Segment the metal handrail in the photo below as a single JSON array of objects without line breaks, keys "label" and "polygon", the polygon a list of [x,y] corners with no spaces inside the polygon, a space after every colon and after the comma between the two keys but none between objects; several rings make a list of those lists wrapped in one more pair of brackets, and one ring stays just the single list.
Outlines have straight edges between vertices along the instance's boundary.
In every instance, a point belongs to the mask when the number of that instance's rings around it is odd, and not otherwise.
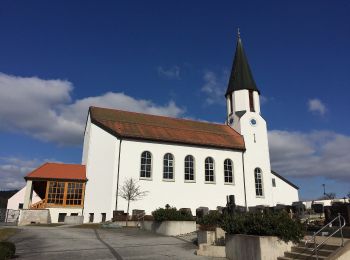
[{"label": "metal handrail", "polygon": [[[343,227],[345,227],[346,223],[345,218],[339,213],[338,212],[338,216],[331,221],[326,225],[313,234],[312,238],[308,240],[305,241],[305,246],[308,242],[312,242],[311,241],[314,243],[314,247],[312,251],[313,254],[314,252],[317,260],[318,260],[318,249],[327,241],[332,237],[339,231],[340,231],[342,241],[341,246],[344,246]],[[331,235],[327,236],[325,240],[324,240],[316,246],[316,235],[318,234],[327,227],[332,227],[332,223],[337,220],[339,221],[339,225],[338,229],[334,231]],[[342,221],[343,219],[343,223],[342,225]]]}]

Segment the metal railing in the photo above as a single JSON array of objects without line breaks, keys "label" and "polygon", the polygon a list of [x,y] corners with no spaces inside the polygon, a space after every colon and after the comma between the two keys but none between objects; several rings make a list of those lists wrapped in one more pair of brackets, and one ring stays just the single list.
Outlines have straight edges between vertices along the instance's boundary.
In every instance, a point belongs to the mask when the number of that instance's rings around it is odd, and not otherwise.
[{"label": "metal railing", "polygon": [[146,213],[140,213],[138,214],[137,215],[137,221],[138,221],[136,226],[139,228],[141,227],[141,222],[140,224],[141,220],[144,220],[145,214]]},{"label": "metal railing", "polygon": [[[319,248],[323,245],[332,237],[339,231],[340,231],[341,239],[341,246],[344,246],[344,240],[343,233],[343,229],[346,224],[345,218],[339,213],[338,212],[338,216],[331,221],[316,232],[313,235],[311,239],[305,241],[305,245],[307,245],[307,243],[312,242],[314,243],[314,247],[312,251],[312,254],[315,254],[317,260],[318,260],[318,252]],[[338,220],[339,222],[339,227],[331,234],[324,239],[321,243],[317,244],[316,241],[316,236],[326,228],[328,227],[330,228],[332,227],[334,222]],[[343,225],[342,223],[343,221]]]}]

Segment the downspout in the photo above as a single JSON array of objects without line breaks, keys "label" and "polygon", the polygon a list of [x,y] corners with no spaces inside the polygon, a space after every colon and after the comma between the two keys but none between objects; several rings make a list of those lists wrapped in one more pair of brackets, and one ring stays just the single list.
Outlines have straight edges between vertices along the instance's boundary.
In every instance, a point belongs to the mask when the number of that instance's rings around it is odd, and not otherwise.
[{"label": "downspout", "polygon": [[119,209],[118,208],[118,199],[119,193],[118,195],[119,189],[119,179],[120,165],[121,149],[122,139],[120,139],[119,150],[118,159],[118,163],[117,178],[117,186],[116,197],[116,201],[115,210]]},{"label": "downspout", "polygon": [[247,200],[246,194],[246,190],[245,175],[245,171],[244,156],[244,152],[242,152],[242,157],[243,173],[244,189],[244,193],[245,205],[246,211],[248,211]]}]

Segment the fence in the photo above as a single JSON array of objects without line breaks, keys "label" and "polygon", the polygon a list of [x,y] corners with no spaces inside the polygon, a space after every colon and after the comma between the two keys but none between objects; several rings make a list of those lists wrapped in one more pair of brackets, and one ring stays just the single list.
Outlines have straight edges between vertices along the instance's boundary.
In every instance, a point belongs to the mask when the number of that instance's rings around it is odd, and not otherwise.
[{"label": "fence", "polygon": [[0,224],[4,225],[17,225],[19,219],[20,211],[21,210],[16,210],[1,208],[0,211]]}]

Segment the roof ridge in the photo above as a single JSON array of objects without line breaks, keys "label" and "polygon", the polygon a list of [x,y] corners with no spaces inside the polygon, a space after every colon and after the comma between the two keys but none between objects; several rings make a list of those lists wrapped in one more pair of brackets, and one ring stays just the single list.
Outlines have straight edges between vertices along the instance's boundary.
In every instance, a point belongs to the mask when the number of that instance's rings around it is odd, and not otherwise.
[{"label": "roof ridge", "polygon": [[110,110],[123,112],[137,114],[141,115],[158,117],[165,118],[169,119],[183,121],[192,122],[215,125],[222,126],[226,124],[222,124],[213,122],[198,120],[185,119],[185,118],[172,117],[168,116],[151,114],[143,113],[132,111],[118,109],[101,107],[94,106],[90,106],[90,108],[105,109]]},{"label": "roof ridge", "polygon": [[[193,130],[195,129],[177,127],[163,126],[160,125],[143,123],[133,122],[122,120],[118,120],[118,122],[119,122],[136,125],[149,125],[154,127],[163,128],[175,129],[180,130],[193,131],[209,133],[218,134],[216,135],[230,136],[230,134],[226,134],[220,133],[213,131],[197,129]],[[230,127],[226,125],[223,124],[222,127],[225,128],[229,127],[229,129],[235,132],[239,135],[241,135],[240,134]],[[114,120],[104,119],[102,120],[105,121],[115,122]]]}]

